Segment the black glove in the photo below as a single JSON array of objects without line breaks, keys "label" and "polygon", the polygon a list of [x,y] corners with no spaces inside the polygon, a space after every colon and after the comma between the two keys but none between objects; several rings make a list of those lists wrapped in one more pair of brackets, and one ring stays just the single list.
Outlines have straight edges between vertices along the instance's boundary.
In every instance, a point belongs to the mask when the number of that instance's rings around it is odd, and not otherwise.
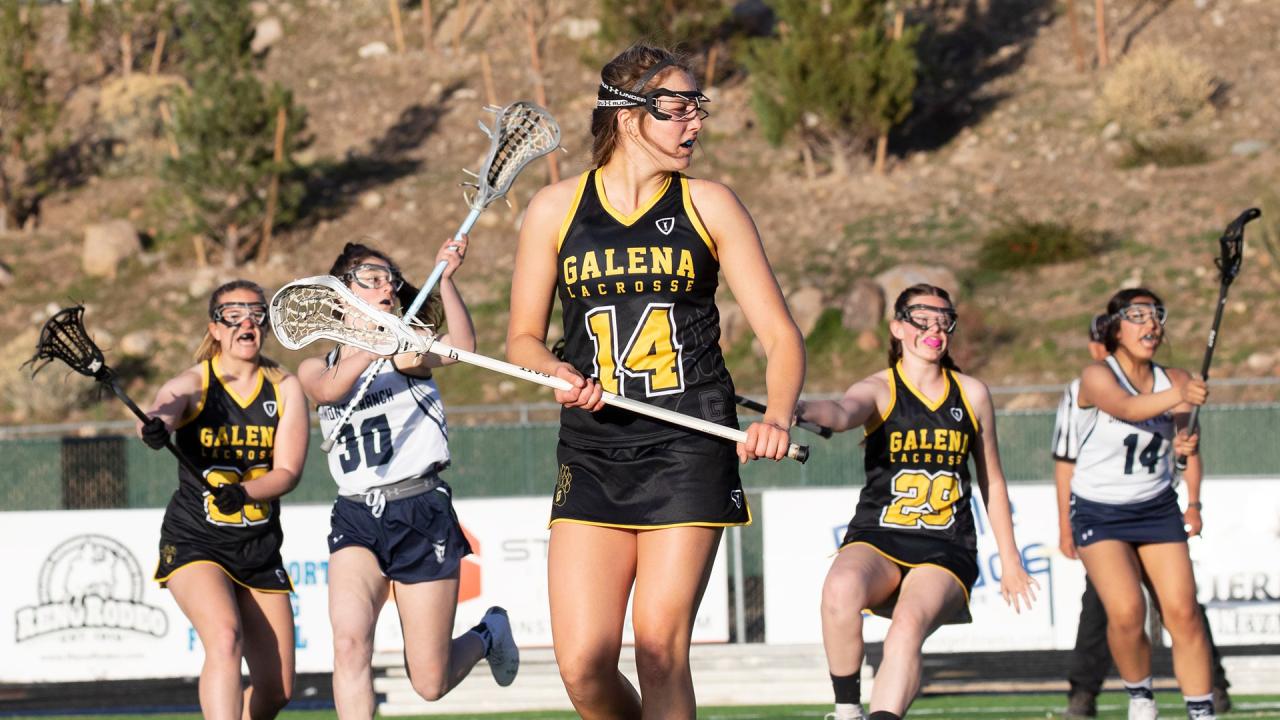
[{"label": "black glove", "polygon": [[141,431],[141,437],[144,443],[152,449],[157,450],[163,449],[170,439],[170,433],[161,417],[150,417],[143,425]]},{"label": "black glove", "polygon": [[242,512],[244,507],[249,501],[247,494],[243,486],[237,483],[225,485],[216,488],[214,495],[214,504],[221,513],[228,515],[232,515]]}]

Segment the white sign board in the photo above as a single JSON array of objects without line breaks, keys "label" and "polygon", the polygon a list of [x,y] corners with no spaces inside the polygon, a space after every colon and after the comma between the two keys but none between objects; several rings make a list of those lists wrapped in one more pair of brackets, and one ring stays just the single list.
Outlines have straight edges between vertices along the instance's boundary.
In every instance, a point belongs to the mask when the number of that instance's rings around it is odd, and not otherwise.
[{"label": "white sign board", "polygon": [[[153,581],[162,509],[135,510],[20,512],[0,513],[0,561],[7,587],[0,597],[0,621],[11,623],[12,632],[0,633],[0,682],[45,682],[198,676],[204,657],[196,633],[169,594]],[[518,641],[524,646],[551,645],[546,578],[548,499],[542,498],[459,500],[455,506],[476,553],[464,561],[455,634],[472,627],[491,604],[507,607]],[[332,668],[332,637],[327,612],[329,507],[325,505],[286,506],[281,513],[284,536],[282,557],[296,589],[292,597],[298,672],[329,672]],[[694,629],[695,642],[722,642],[728,639],[727,581],[722,544]],[[403,648],[394,603],[387,603],[374,637],[377,651]]]},{"label": "white sign board", "polygon": [[[1066,649],[1073,647],[1084,583],[1083,566],[1059,553],[1055,491],[1051,484],[1018,484],[1010,487],[1016,537],[1024,564],[1041,587],[1037,604],[1019,615],[1005,604],[999,593],[999,556],[982,503],[974,500],[980,574],[971,596],[972,624],[943,626],[926,643],[925,652]],[[1222,645],[1273,642],[1280,632],[1280,545],[1280,486],[1271,480],[1209,478],[1203,489],[1205,536],[1191,540],[1201,601],[1206,603],[1216,642]],[[821,643],[819,606],[823,581],[857,503],[858,488],[767,491],[763,497],[766,641],[770,643]],[[864,638],[870,642],[882,641],[889,622],[871,616],[864,624]]]}]

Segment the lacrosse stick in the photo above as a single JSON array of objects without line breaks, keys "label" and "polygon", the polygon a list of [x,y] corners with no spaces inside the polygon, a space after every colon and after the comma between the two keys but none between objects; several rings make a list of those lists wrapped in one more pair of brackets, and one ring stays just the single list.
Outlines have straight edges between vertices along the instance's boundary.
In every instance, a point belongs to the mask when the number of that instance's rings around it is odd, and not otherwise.
[{"label": "lacrosse stick", "polygon": [[[106,365],[104,355],[88,335],[83,324],[84,307],[78,305],[61,310],[50,318],[43,327],[36,348],[36,353],[27,363],[31,364],[44,361],[33,369],[32,376],[54,360],[60,360],[73,370],[107,386],[143,424],[150,419],[132,400],[118,384],[115,371]],[[216,495],[218,490],[209,485],[203,474],[170,440],[166,440],[165,446],[189,474],[201,482],[205,489]]]},{"label": "lacrosse stick", "polygon": [[[810,421],[797,417],[795,425],[800,428],[819,435],[824,438],[830,438],[833,433],[832,429]],[[739,406],[764,414],[767,410],[767,406],[754,400],[739,395],[735,395],[735,401]]]},{"label": "lacrosse stick", "polygon": [[[470,211],[453,237],[459,239],[471,230],[483,210],[494,201],[504,196],[521,170],[532,161],[557,149],[560,141],[560,129],[554,118],[542,107],[527,101],[518,101],[502,108],[488,107],[484,109],[495,114],[493,128],[480,122],[479,127],[490,139],[490,147],[478,173],[464,172],[476,178],[475,183],[463,183],[476,191],[473,195],[463,194]],[[321,442],[321,450],[328,453],[386,360],[380,357],[341,414],[330,436]],[[447,261],[440,261],[403,314],[404,318],[411,318],[417,314],[448,266]]]},{"label": "lacrosse stick", "polygon": [[[282,287],[272,299],[269,309],[273,329],[283,346],[294,351],[320,339],[334,340],[383,356],[402,352],[431,353],[560,390],[573,388],[569,381],[485,356],[447,346],[430,334],[421,334],[390,313],[377,310],[360,299],[339,279],[327,275],[297,280]],[[735,442],[746,442],[746,432],[613,394],[605,391],[602,398],[606,404]],[[787,455],[802,463],[807,460],[809,447],[791,443]]]},{"label": "lacrosse stick", "polygon": [[[1244,226],[1262,215],[1258,208],[1250,208],[1243,212],[1228,226],[1219,240],[1221,255],[1214,261],[1219,270],[1220,280],[1218,300],[1212,325],[1209,333],[1201,371],[1201,378],[1208,381],[1209,371],[1226,302],[1229,287],[1241,269],[1243,254]],[[1193,406],[1187,426],[1189,436],[1195,434],[1198,429],[1198,418],[1200,406]],[[1175,466],[1178,471],[1186,470],[1187,456],[1180,455],[1175,458]]]}]

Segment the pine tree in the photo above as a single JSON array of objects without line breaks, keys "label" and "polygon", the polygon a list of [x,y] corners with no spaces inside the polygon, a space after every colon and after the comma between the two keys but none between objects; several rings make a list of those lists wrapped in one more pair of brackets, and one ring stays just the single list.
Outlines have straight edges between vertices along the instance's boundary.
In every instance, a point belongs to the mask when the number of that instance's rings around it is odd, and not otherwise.
[{"label": "pine tree", "polygon": [[49,98],[45,86],[47,74],[39,63],[36,48],[39,35],[40,10],[35,0],[12,0],[0,4],[0,206],[0,228],[21,227],[36,208],[47,186],[47,178],[43,177],[43,162],[51,151],[47,134],[57,116],[58,108]]},{"label": "pine tree", "polygon": [[[186,76],[191,91],[178,102],[174,118],[174,130],[180,157],[166,161],[165,176],[182,197],[190,229],[216,241],[224,247],[224,264],[235,265],[252,254],[252,243],[260,240],[272,174],[281,176],[274,224],[285,224],[295,219],[303,194],[303,178],[292,154],[307,144],[305,110],[294,103],[292,93],[275,83],[267,86],[254,74],[259,64],[249,49],[254,25],[247,3],[242,0],[205,0],[190,4],[179,22]],[[277,115],[282,107],[287,115],[282,162],[273,160]]]},{"label": "pine tree", "polygon": [[915,48],[921,29],[907,27],[898,39],[892,36],[887,0],[775,0],[772,5],[778,19],[776,35],[749,41],[745,62],[751,74],[753,106],[768,140],[776,145],[793,133],[798,134],[807,158],[824,155],[838,175],[845,173],[849,151],[864,148],[873,139],[890,131],[910,114],[917,77],[918,61]]},{"label": "pine tree", "polygon": [[[645,41],[676,48],[695,55],[707,55],[708,75],[713,74],[716,54],[715,49],[728,27],[730,11],[724,0],[600,0],[601,37],[612,52],[616,52],[637,41]],[[709,86],[714,78],[706,78]]]}]

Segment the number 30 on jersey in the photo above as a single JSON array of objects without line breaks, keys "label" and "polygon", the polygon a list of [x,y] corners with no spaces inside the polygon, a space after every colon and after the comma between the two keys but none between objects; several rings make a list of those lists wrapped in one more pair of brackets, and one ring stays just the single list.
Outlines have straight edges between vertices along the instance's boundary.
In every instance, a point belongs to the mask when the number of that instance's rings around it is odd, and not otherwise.
[{"label": "number 30 on jersey", "polygon": [[681,363],[682,347],[677,343],[673,305],[669,303],[650,303],[644,310],[626,345],[619,354],[618,343],[617,313],[614,306],[601,306],[590,311],[585,318],[589,333],[595,345],[596,376],[605,391],[618,395],[626,395],[623,377],[644,378],[646,395],[651,397],[681,392],[685,388]]}]

